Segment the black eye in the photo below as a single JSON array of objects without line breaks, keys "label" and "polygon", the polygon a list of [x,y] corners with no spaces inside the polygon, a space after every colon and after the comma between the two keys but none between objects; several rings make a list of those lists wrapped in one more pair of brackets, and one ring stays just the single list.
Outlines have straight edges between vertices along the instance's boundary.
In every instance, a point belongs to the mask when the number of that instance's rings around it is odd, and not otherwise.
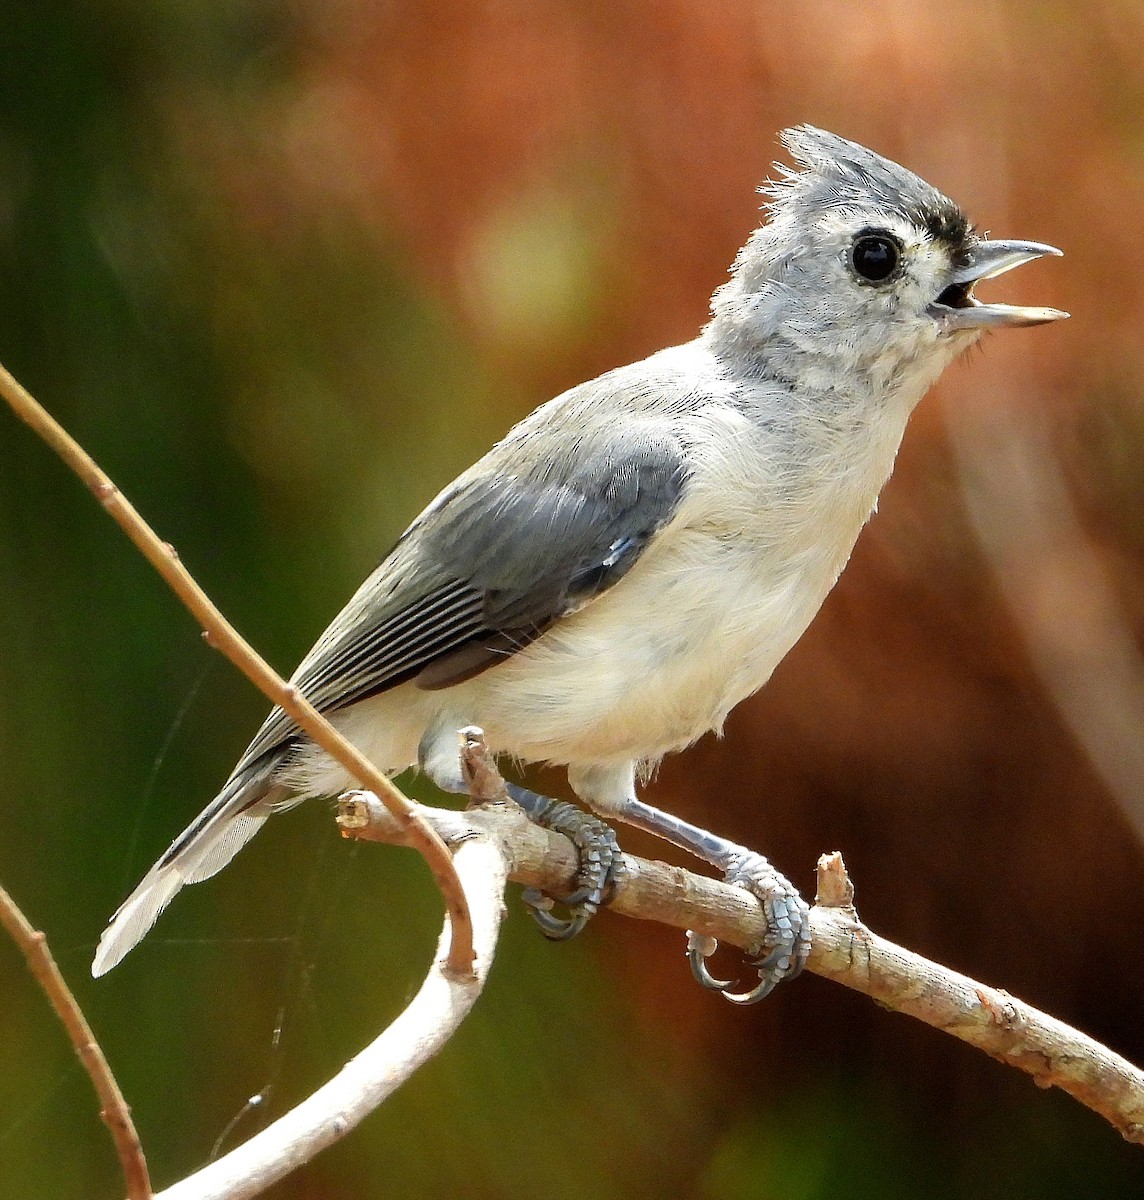
[{"label": "black eye", "polygon": [[888,279],[898,267],[901,256],[901,247],[898,241],[887,233],[867,233],[860,235],[855,239],[851,254],[853,268],[859,277],[873,283],[880,283]]}]

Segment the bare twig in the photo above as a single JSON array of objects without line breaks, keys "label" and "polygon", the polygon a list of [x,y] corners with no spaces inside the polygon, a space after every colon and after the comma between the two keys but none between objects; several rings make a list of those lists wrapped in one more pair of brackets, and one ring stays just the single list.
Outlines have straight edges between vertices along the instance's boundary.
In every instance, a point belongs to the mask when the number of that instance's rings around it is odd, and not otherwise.
[{"label": "bare twig", "polygon": [[85,1070],[93,1084],[101,1106],[101,1116],[110,1129],[123,1172],[129,1200],[149,1200],[152,1196],[147,1165],[129,1108],[90,1027],[50,953],[44,934],[33,927],[8,893],[0,886],[0,922],[24,955],[30,972],[43,989],[65,1029]]},{"label": "bare twig", "polygon": [[[473,973],[461,979],[445,963],[451,933],[447,919],[433,967],[415,998],[399,1017],[330,1081],[281,1118],[227,1155],[158,1194],[155,1200],[243,1200],[255,1196],[351,1130],[445,1044],[478,997],[488,976],[503,914],[507,864],[498,841],[476,835],[466,823],[455,821],[451,831],[445,821],[440,828],[450,842],[459,837],[454,860],[471,908],[476,954]],[[380,804],[376,805],[405,839],[405,829]]]},{"label": "bare twig", "polygon": [[822,905],[823,879],[846,875],[840,855],[823,856],[819,863],[820,901],[813,911],[814,948],[809,969],[866,994],[894,1010],[913,1016],[982,1050],[999,1061],[1023,1070],[1042,1088],[1056,1086],[1110,1122],[1126,1140],[1144,1145],[1144,1072],[1089,1036],[1001,990],[982,984],[879,937],[859,922],[852,905],[834,907]]},{"label": "bare twig", "polygon": [[179,560],[175,548],[161,541],[101,468],[1,364],[0,392],[18,416],[47,442],[92,492],[201,625],[206,642],[221,652],[314,741],[363,785],[375,793],[397,821],[407,829],[410,843],[425,859],[445,900],[452,932],[448,968],[460,976],[471,972],[473,958],[471,921],[462,887],[447,849],[409,800],[320,714],[293,685],[285,682],[237,633]]},{"label": "bare twig", "polygon": [[[1057,1086],[1109,1121],[1126,1140],[1144,1144],[1144,1072],[1084,1034],[997,989],[981,984],[879,937],[860,923],[852,905],[853,891],[839,854],[821,858],[818,876],[819,898],[811,913],[812,948],[807,969],[872,997],[883,1005],[928,1023],[1031,1075],[1040,1087]],[[693,930],[744,948],[758,945],[765,931],[760,905],[744,890],[673,866],[626,855],[624,871],[609,906],[612,912]],[[501,803],[462,812],[423,808],[426,819],[454,837],[463,825],[497,839],[505,849],[511,880],[558,895],[570,889],[577,871],[577,853],[566,837],[535,827],[515,805]],[[342,799],[338,820],[345,835],[404,845],[404,836],[373,797],[359,793]]]}]

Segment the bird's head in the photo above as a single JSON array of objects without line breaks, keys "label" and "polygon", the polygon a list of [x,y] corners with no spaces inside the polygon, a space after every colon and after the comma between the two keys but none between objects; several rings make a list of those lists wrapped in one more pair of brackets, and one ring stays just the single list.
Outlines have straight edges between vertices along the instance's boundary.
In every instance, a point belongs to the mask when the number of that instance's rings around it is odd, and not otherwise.
[{"label": "bird's head", "polygon": [[824,373],[823,383],[838,374],[909,392],[914,402],[950,361],[988,329],[1039,324],[1068,316],[1057,309],[982,303],[972,294],[976,284],[1035,258],[1061,253],[1049,245],[1023,241],[990,240],[977,234],[957,205],[914,173],[860,145],[810,126],[785,130],[781,139],[800,169],[779,168],[781,178],[766,189],[770,220],[754,233],[737,258],[730,281],[713,297],[711,335],[738,354],[759,354],[778,372]]}]

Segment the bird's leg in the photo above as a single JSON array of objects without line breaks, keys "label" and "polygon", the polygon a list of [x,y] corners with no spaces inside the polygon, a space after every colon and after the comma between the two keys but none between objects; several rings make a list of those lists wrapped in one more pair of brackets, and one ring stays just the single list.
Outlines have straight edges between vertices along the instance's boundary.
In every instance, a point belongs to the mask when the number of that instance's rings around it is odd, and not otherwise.
[{"label": "bird's leg", "polygon": [[[468,778],[476,762],[503,784],[508,796],[517,803],[534,823],[568,836],[580,854],[575,890],[567,896],[552,898],[533,888],[526,888],[522,897],[546,938],[565,941],[577,935],[604,902],[606,893],[622,869],[622,856],[614,832],[605,822],[570,803],[558,801],[501,779],[479,727],[454,721],[446,714],[427,730],[420,743],[418,755],[420,767],[444,791],[472,796],[485,790],[476,777]],[[568,911],[567,917],[553,914],[554,903],[558,903]]]},{"label": "bird's leg", "polygon": [[716,949],[716,940],[688,933],[688,955],[694,977],[704,986],[720,992],[735,1003],[750,1004],[765,998],[781,980],[797,977],[805,965],[810,948],[809,908],[791,883],[770,865],[766,857],[629,796],[614,806],[615,815],[626,822],[666,840],[700,858],[723,872],[726,881],[746,888],[761,901],[768,929],[761,945],[752,950],[752,963],[759,975],[759,983],[745,993],[732,992],[733,982],[715,979],[706,968],[705,958]]},{"label": "bird's leg", "polygon": [[[579,933],[605,900],[605,894],[622,869],[622,855],[613,830],[606,823],[569,802],[558,801],[506,781],[505,787],[509,795],[537,825],[566,835],[579,851],[579,865],[576,890],[567,896],[552,898],[535,888],[525,888],[522,897],[544,935],[553,940],[567,940]],[[555,916],[552,911],[554,899],[569,911],[568,918]]]}]

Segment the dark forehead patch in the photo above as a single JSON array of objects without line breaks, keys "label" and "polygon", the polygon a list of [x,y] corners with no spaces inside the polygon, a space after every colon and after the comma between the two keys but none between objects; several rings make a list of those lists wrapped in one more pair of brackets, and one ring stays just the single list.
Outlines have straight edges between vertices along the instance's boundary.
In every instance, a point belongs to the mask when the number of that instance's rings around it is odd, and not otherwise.
[{"label": "dark forehead patch", "polygon": [[953,253],[961,252],[970,231],[970,224],[964,213],[955,205],[950,203],[936,208],[927,207],[917,214],[910,214],[927,232],[933,241],[942,243]]}]

